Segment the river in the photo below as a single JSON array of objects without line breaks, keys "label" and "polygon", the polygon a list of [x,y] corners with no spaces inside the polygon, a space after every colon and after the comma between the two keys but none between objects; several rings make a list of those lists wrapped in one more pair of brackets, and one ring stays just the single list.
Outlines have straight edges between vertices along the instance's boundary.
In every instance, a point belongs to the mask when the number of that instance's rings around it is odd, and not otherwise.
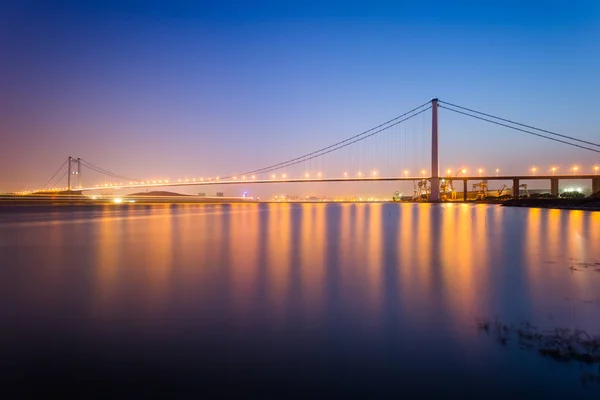
[{"label": "river", "polygon": [[600,373],[598,365],[556,361],[522,345],[513,337],[502,343],[492,332],[479,329],[477,321],[487,320],[513,326],[528,323],[543,331],[561,327],[583,329],[591,335],[600,333],[600,212],[512,208],[492,205],[428,204],[281,204],[266,204],[63,207],[3,207],[0,211],[0,359],[2,391],[19,390],[20,395],[59,393],[85,396],[154,395],[169,397],[183,394],[258,397],[398,397],[404,394],[470,398],[600,398],[600,380],[590,383],[581,376]]}]

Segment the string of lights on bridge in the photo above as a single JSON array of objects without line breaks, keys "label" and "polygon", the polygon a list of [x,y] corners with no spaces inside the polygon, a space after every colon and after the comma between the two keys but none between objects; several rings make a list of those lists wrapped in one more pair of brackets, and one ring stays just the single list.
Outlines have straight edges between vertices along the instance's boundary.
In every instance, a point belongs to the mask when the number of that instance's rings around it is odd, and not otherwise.
[{"label": "string of lights on bridge", "polygon": [[[128,184],[115,182],[95,185],[97,189],[111,188],[116,189],[126,186],[137,186],[142,187],[146,186],[157,187],[161,185],[170,186],[210,183],[218,184],[218,182],[227,183],[238,182],[242,183],[247,182],[257,181],[257,175],[243,176],[235,176],[224,180],[219,177],[180,178],[175,181],[167,179],[153,179],[134,181],[129,181]],[[382,178],[376,169],[369,172],[364,172],[360,171],[353,173],[344,172],[338,175],[326,175],[321,172],[312,173],[308,172],[301,176],[292,176],[285,173],[277,174],[271,174],[266,180],[281,182],[285,182],[291,180],[314,180],[323,179],[327,177],[335,179],[352,178],[357,178],[363,180]],[[560,176],[581,174],[585,174],[585,170],[576,165],[568,168],[563,168],[555,166],[550,167],[545,171],[554,176]],[[420,175],[412,175],[410,170],[406,169],[402,171],[402,176],[407,179],[425,179],[429,177],[429,172],[426,168],[419,171]],[[466,175],[471,169],[467,168],[461,168],[457,170],[450,168],[446,170],[445,176],[450,177],[459,178]],[[66,187],[54,187],[43,190],[46,192],[61,192],[69,189]],[[594,175],[600,175],[600,166],[594,164],[589,171]],[[533,176],[543,171],[538,167],[533,167],[527,172]],[[478,176],[483,177],[487,170],[483,168],[476,169]],[[500,176],[501,170],[497,168],[492,170],[496,176]],[[30,194],[37,191],[21,191],[14,194]],[[76,187],[76,189],[82,189],[82,187]]]}]

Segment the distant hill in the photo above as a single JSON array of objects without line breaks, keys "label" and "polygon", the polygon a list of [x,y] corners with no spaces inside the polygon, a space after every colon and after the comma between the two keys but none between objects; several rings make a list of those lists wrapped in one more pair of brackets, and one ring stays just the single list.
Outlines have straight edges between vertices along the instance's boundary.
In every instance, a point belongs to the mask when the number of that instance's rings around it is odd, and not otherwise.
[{"label": "distant hill", "polygon": [[127,195],[128,197],[135,196],[139,197],[140,196],[165,196],[163,197],[170,196],[189,196],[189,195],[172,192],[164,191],[151,191],[149,192],[143,192],[135,193]]}]

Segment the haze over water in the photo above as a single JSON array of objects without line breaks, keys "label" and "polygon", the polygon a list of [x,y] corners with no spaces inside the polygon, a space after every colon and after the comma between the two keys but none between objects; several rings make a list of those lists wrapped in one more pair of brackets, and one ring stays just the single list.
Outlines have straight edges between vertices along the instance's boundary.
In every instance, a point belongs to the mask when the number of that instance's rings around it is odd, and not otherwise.
[{"label": "haze over water", "polygon": [[405,394],[487,397],[597,398],[600,384],[583,386],[579,375],[588,368],[577,363],[560,363],[519,347],[514,341],[503,347],[475,326],[476,318],[497,318],[508,325],[528,321],[540,329],[581,328],[592,334],[600,334],[600,272],[583,266],[600,262],[600,212],[510,208],[486,205],[370,204],[235,204],[219,205],[53,208],[0,210],[0,311],[2,387],[22,393],[75,392],[82,394],[172,394],[317,395],[399,396]]}]

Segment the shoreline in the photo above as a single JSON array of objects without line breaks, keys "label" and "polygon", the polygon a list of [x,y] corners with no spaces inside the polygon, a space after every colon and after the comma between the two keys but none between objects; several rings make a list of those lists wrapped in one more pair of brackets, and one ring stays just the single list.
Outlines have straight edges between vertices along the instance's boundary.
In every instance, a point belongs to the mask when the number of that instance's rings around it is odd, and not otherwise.
[{"label": "shoreline", "polygon": [[35,199],[22,200],[6,199],[0,199],[0,209],[8,210],[14,207],[38,207],[43,206],[62,207],[95,207],[100,206],[129,207],[161,205],[165,206],[174,205],[191,205],[195,204],[212,205],[243,204],[280,204],[284,203],[291,204],[382,204],[386,203],[399,204],[487,204],[511,207],[557,209],[591,211],[600,211],[600,200],[587,198],[581,199],[512,199],[503,201],[493,200],[438,202],[430,202],[426,201],[420,202],[368,201],[290,201],[287,202],[225,199],[191,199],[187,198],[149,199],[141,199],[137,198],[132,202],[125,201],[118,203],[111,201],[106,201],[74,199]]}]

